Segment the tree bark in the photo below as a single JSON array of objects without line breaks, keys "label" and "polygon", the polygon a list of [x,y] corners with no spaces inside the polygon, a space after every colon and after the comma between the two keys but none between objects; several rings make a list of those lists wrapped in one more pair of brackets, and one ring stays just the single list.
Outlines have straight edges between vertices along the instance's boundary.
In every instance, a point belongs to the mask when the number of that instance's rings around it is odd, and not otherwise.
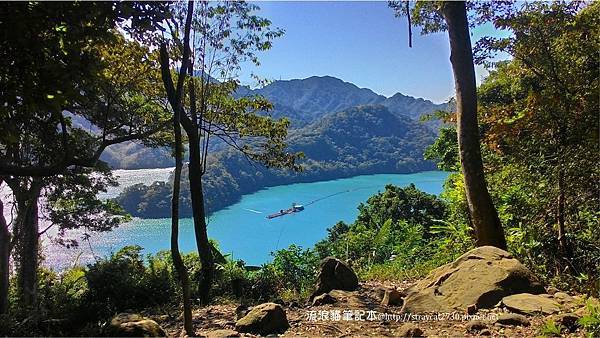
[{"label": "tree bark", "polygon": [[465,1],[447,1],[443,3],[442,12],[447,24],[451,51],[450,59],[454,75],[458,118],[457,128],[461,167],[464,175],[466,197],[469,210],[477,235],[477,246],[492,245],[506,250],[506,242],[503,229],[487,188],[484,173],[480,147],[477,114],[477,105],[476,82],[471,43]]},{"label": "tree bark", "polygon": [[572,256],[566,237],[565,222],[565,195],[564,176],[564,172],[562,169],[559,171],[558,184],[558,188],[559,192],[558,197],[558,213],[557,211],[558,235],[559,247],[561,251],[562,256],[567,259],[570,259]]},{"label": "tree bark", "polygon": [[181,284],[183,296],[184,318],[184,329],[189,337],[194,335],[192,324],[191,301],[191,296],[189,276],[187,269],[182,259],[179,249],[178,241],[179,221],[179,200],[180,192],[181,174],[183,163],[183,152],[180,120],[181,106],[176,110],[173,122],[174,126],[175,142],[175,166],[173,186],[172,201],[171,232],[171,251],[173,262]]},{"label": "tree bark", "polygon": [[183,111],[183,99],[184,83],[188,67],[190,66],[189,57],[189,47],[190,33],[193,14],[194,1],[188,1],[188,10],[184,30],[184,48],[182,60],[177,86],[175,90],[170,73],[170,65],[168,53],[166,45],[163,43],[160,48],[160,58],[162,77],[169,101],[174,111],[173,123],[173,127],[175,139],[175,165],[171,209],[172,209],[171,224],[171,253],[173,261],[182,289],[183,303],[184,331],[187,336],[195,336],[192,323],[191,300],[191,295],[189,274],[181,256],[179,249],[178,239],[179,231],[179,204],[181,175],[183,164],[183,152],[181,126],[181,118]]},{"label": "tree bark", "polygon": [[28,187],[24,184],[20,186],[11,186],[17,205],[17,216],[15,221],[14,230],[16,241],[15,249],[17,270],[17,285],[20,307],[22,311],[34,311],[37,304],[37,286],[38,282],[37,275],[39,248],[39,243],[38,202],[41,190],[41,182],[34,177]]},{"label": "tree bark", "polygon": [[11,235],[9,231],[7,222],[4,216],[4,206],[2,201],[0,198],[0,314],[6,314],[8,311],[9,301],[8,303],[9,280],[10,268],[9,264]]},{"label": "tree bark", "polygon": [[189,166],[188,175],[190,187],[194,227],[198,253],[202,264],[201,271],[201,278],[199,284],[199,297],[202,304],[205,305],[209,303],[210,299],[210,290],[212,283],[214,266],[212,252],[207,233],[206,215],[205,211],[202,180],[202,162],[200,138],[197,131],[187,131],[189,143]]}]

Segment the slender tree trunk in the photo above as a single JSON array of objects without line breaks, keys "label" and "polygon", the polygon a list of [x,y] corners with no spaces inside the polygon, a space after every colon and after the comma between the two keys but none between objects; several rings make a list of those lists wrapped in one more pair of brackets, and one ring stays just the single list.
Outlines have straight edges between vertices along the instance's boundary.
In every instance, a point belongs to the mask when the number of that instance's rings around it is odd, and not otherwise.
[{"label": "slender tree trunk", "polygon": [[41,186],[37,179],[33,179],[29,187],[21,187],[13,188],[13,193],[17,203],[17,214],[15,224],[15,233],[16,241],[15,252],[17,259],[17,285],[21,310],[26,311],[33,310],[34,312],[37,302],[37,286],[38,282],[37,275],[39,248],[38,202],[41,190]]},{"label": "slender tree trunk", "polygon": [[442,12],[448,27],[451,55],[450,59],[454,73],[458,120],[457,128],[461,167],[463,172],[468,206],[477,235],[477,246],[492,245],[506,250],[506,242],[499,218],[486,186],[480,147],[477,117],[477,100],[475,75],[465,2],[461,1],[448,1],[443,4]]},{"label": "slender tree trunk", "polygon": [[184,316],[184,329],[187,336],[195,336],[193,329],[192,322],[190,282],[189,274],[181,256],[179,249],[178,239],[179,231],[179,204],[181,175],[183,163],[183,152],[181,126],[181,117],[183,113],[183,101],[184,83],[189,62],[189,50],[190,34],[193,15],[194,2],[189,0],[184,32],[182,63],[179,73],[177,87],[174,86],[171,73],[168,51],[166,44],[162,43],[160,47],[160,60],[162,77],[165,89],[167,93],[168,99],[174,112],[173,123],[175,142],[175,166],[173,186],[172,202],[171,233],[171,253],[173,261],[182,289]]},{"label": "slender tree trunk", "polygon": [[6,314],[8,311],[9,302],[8,304],[9,278],[10,268],[9,264],[11,235],[9,231],[7,222],[4,216],[4,208],[2,200],[0,198],[0,314]]},{"label": "slender tree trunk", "polygon": [[174,265],[182,288],[183,299],[184,329],[187,336],[194,336],[192,323],[191,300],[191,296],[189,274],[181,256],[179,249],[178,239],[179,225],[179,200],[180,192],[181,174],[183,163],[183,153],[181,129],[180,122],[181,106],[175,108],[173,124],[175,139],[175,164],[172,199],[171,234],[171,253]]},{"label": "slender tree trunk", "polygon": [[200,138],[197,132],[188,132],[189,146],[189,155],[190,157],[188,175],[190,187],[192,207],[194,223],[194,227],[198,253],[202,264],[201,277],[199,285],[199,295],[201,303],[205,305],[209,303],[210,299],[210,290],[212,283],[214,266],[212,252],[207,233],[206,215],[205,210],[202,183],[202,162]]},{"label": "slender tree trunk", "polygon": [[558,238],[560,250],[562,255],[566,258],[570,258],[571,256],[566,237],[565,224],[565,193],[564,178],[564,174],[563,170],[560,170],[558,180],[558,188],[559,192],[558,197],[558,210],[557,214],[558,228]]}]

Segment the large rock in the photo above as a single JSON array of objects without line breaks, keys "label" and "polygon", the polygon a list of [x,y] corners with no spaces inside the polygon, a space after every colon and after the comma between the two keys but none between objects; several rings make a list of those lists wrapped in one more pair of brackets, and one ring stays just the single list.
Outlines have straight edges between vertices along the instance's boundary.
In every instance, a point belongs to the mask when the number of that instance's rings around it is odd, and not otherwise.
[{"label": "large rock", "polygon": [[502,299],[502,303],[505,307],[514,312],[530,315],[539,314],[547,315],[557,313],[560,311],[560,307],[558,303],[552,299],[538,295],[534,295],[527,293],[522,293],[505,297]]},{"label": "large rock", "polygon": [[251,333],[255,334],[266,335],[283,332],[289,328],[289,324],[284,310],[280,305],[273,303],[264,303],[257,306],[253,307],[251,311],[242,318],[237,321],[235,327],[236,331],[244,333]]},{"label": "large rock", "polygon": [[315,297],[333,290],[337,290],[354,291],[358,286],[358,277],[350,267],[343,262],[333,257],[327,257],[321,261],[319,275],[318,273],[316,288],[310,298],[311,300]]},{"label": "large rock", "polygon": [[122,337],[166,337],[165,331],[161,328],[159,324],[152,320],[137,314],[125,313],[120,313],[112,319],[110,323],[105,327],[104,332],[105,336]]},{"label": "large rock", "polygon": [[407,295],[404,299],[404,305],[401,312],[415,313],[424,312],[451,312],[456,310],[465,311],[469,306],[474,304],[478,309],[494,307],[503,297],[513,294],[526,292],[536,294],[544,292],[543,288],[535,276],[522,264],[507,252],[498,248],[490,246],[484,246],[472,250],[466,253],[453,262],[440,267],[431,272],[428,276],[407,290]]}]

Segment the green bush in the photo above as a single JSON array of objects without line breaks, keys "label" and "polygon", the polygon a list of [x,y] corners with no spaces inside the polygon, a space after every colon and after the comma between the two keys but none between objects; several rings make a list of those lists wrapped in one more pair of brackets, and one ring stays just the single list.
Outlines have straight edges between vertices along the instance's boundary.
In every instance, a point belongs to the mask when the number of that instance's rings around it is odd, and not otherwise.
[{"label": "green bush", "polygon": [[600,306],[593,302],[589,300],[586,303],[586,308],[588,313],[579,319],[578,322],[585,330],[589,338],[596,337],[600,337]]},{"label": "green bush", "polygon": [[140,246],[127,246],[109,257],[89,266],[85,274],[89,289],[87,300],[95,310],[102,314],[109,315],[120,311],[146,308],[164,304],[176,299],[176,281],[172,272],[172,265],[167,262],[164,254],[148,257],[149,262],[146,266],[140,253],[142,249]]}]

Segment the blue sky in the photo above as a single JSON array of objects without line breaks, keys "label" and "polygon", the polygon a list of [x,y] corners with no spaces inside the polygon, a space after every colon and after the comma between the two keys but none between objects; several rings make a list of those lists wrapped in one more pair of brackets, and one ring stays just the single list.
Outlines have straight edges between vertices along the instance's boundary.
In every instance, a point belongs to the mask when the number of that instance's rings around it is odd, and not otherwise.
[{"label": "blue sky", "polygon": [[[397,92],[442,103],[452,96],[454,87],[449,56],[449,45],[446,33],[421,36],[417,28],[413,28],[413,48],[408,47],[407,23],[405,18],[395,18],[386,1],[320,2],[263,1],[255,3],[261,8],[261,15],[271,20],[273,25],[284,29],[286,34],[275,41],[272,49],[260,55],[261,67],[246,69],[246,75],[241,78],[243,84],[251,85],[255,82],[247,75],[251,72],[268,80],[289,79],[328,75],[365,87],[385,96],[390,96]],[[474,30],[472,41],[485,34],[498,34],[490,25]],[[478,81],[484,76],[485,71],[478,66],[477,71]]]}]

